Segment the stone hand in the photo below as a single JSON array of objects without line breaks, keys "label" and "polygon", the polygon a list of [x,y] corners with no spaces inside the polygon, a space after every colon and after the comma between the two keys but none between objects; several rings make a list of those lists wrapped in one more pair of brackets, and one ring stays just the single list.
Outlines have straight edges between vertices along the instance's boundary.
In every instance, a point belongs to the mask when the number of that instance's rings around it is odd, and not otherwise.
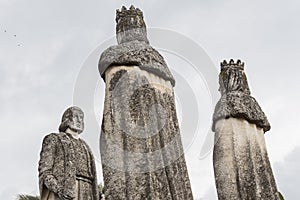
[{"label": "stone hand", "polygon": [[75,198],[68,195],[63,193],[64,192],[59,192],[58,195],[61,200],[71,200]]}]

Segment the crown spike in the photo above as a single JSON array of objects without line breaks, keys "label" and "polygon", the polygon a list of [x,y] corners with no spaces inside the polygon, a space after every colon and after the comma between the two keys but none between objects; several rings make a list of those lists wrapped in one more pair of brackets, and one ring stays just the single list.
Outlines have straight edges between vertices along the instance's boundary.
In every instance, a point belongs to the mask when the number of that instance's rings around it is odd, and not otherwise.
[{"label": "crown spike", "polygon": [[116,16],[120,16],[119,15],[121,12],[118,8],[116,11]]},{"label": "crown spike", "polygon": [[135,9],[134,5],[131,5],[130,8],[130,10],[135,10]]},{"label": "crown spike", "polygon": [[221,70],[224,70],[230,68],[238,68],[242,70],[244,70],[244,62],[242,62],[239,58],[236,62],[232,59],[231,58],[229,62],[228,62],[225,60],[224,59],[222,63],[221,61]]},{"label": "crown spike", "polygon": [[221,63],[221,66],[223,66],[227,65],[227,61],[226,60],[222,60],[224,61]]},{"label": "crown spike", "polygon": [[127,10],[128,9],[124,6],[122,6],[121,10],[122,12]]}]

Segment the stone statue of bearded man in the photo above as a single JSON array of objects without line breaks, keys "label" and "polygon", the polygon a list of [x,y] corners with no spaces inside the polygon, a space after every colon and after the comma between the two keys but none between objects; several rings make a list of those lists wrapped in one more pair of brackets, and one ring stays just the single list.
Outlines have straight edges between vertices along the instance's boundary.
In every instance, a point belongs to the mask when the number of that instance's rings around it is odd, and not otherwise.
[{"label": "stone statue of bearded man", "polygon": [[79,138],[79,134],[84,130],[84,112],[79,108],[74,106],[69,108],[64,112],[59,129],[59,133],[51,133],[44,138],[41,150],[38,171],[39,169],[39,183],[41,200],[99,200],[99,195],[97,183],[95,162],[91,151],[88,145],[83,140]]}]

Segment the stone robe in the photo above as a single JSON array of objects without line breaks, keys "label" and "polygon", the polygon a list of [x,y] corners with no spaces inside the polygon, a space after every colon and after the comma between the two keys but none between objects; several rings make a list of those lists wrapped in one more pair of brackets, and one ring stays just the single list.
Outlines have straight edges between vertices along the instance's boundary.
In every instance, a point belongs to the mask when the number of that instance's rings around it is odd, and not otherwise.
[{"label": "stone robe", "polygon": [[[73,197],[77,200],[98,200],[99,196],[96,173],[95,161],[91,151],[87,144],[79,138],[78,141],[67,134],[62,132],[58,134],[53,133],[46,136],[43,141],[39,164],[39,183],[41,200],[58,200],[59,198],[57,194],[60,193]],[[88,172],[78,172],[80,168],[88,168]],[[89,177],[83,177],[83,174],[88,174]],[[85,162],[84,164],[82,158],[86,158]],[[81,147],[76,147],[79,143]],[[77,162],[78,159],[82,162]]]},{"label": "stone robe", "polygon": [[251,123],[244,119],[238,118],[228,118],[228,119],[217,120],[215,127],[216,136],[215,137],[216,140],[213,154],[214,170],[216,177],[216,185],[218,192],[218,196],[220,200],[249,200],[253,199],[266,200],[275,200],[279,199],[275,181],[272,171],[268,156],[265,142],[263,129],[259,127],[255,124]]},{"label": "stone robe", "polygon": [[176,112],[173,89],[171,82],[153,74],[143,70],[136,66],[118,66],[107,69],[105,74],[106,86],[106,93],[101,138],[101,155],[103,167],[104,184],[106,189],[104,193],[106,199],[138,199],[148,200],[152,199],[177,200],[183,199],[188,200],[193,199],[187,171]]}]

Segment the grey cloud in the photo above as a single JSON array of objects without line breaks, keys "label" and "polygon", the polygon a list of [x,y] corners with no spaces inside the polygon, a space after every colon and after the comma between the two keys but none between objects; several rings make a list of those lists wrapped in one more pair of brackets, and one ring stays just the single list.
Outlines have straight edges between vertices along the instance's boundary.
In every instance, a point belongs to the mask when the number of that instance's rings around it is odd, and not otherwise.
[{"label": "grey cloud", "polygon": [[[38,193],[37,184],[37,163],[42,137],[51,132],[56,132],[62,112],[73,103],[73,89],[82,64],[91,51],[104,41],[114,35],[115,27],[115,9],[119,8],[124,4],[129,5],[134,4],[143,10],[148,27],[163,27],[177,31],[191,38],[205,49],[216,64],[225,58],[242,58],[246,63],[246,71],[253,94],[259,101],[273,125],[271,132],[266,135],[271,161],[278,161],[295,147],[299,138],[293,126],[298,123],[296,113],[300,112],[298,104],[300,97],[298,93],[300,83],[298,66],[299,50],[299,1],[293,0],[288,2],[278,1],[254,1],[248,2],[235,0],[231,1],[148,1],[91,1],[87,2],[66,0],[62,1],[57,0],[45,2],[34,0],[24,1],[16,0],[14,1],[1,1],[0,25],[0,98],[2,138],[0,144],[0,155],[6,164],[1,166],[1,179],[6,181],[0,188],[0,199],[12,199],[16,193],[25,193],[34,194]],[[293,166],[297,166],[297,153],[293,153],[294,157],[287,157],[283,163],[273,165],[279,187],[287,197],[298,197],[295,188],[298,182]],[[95,154],[99,154],[98,144],[99,130],[92,130],[87,127],[87,131],[83,136],[91,145]],[[196,198],[205,191],[196,181],[192,183]],[[198,174],[195,166],[190,172],[190,176],[199,176],[199,180],[212,180],[206,178],[208,174]],[[193,152],[187,156],[186,160],[195,160],[195,155],[199,155],[201,149],[193,148]],[[211,189],[204,198],[213,200]],[[211,112],[203,111],[202,116],[212,116]],[[212,172],[212,167],[208,164],[206,170]],[[91,109],[85,112],[90,115],[94,114]],[[97,66],[91,66],[97,75]],[[17,34],[16,39],[10,36]],[[201,142],[193,144],[200,146]],[[102,177],[100,169],[98,176]],[[98,112],[102,112],[100,105]],[[20,42],[22,46],[16,46]]]},{"label": "grey cloud", "polygon": [[287,155],[283,161],[274,163],[274,172],[277,178],[279,191],[282,193],[285,199],[298,199],[300,196],[299,188],[298,187],[300,184],[300,174],[299,176],[300,162],[299,158],[300,154],[300,148],[298,145],[298,147],[294,149],[291,153]]}]

